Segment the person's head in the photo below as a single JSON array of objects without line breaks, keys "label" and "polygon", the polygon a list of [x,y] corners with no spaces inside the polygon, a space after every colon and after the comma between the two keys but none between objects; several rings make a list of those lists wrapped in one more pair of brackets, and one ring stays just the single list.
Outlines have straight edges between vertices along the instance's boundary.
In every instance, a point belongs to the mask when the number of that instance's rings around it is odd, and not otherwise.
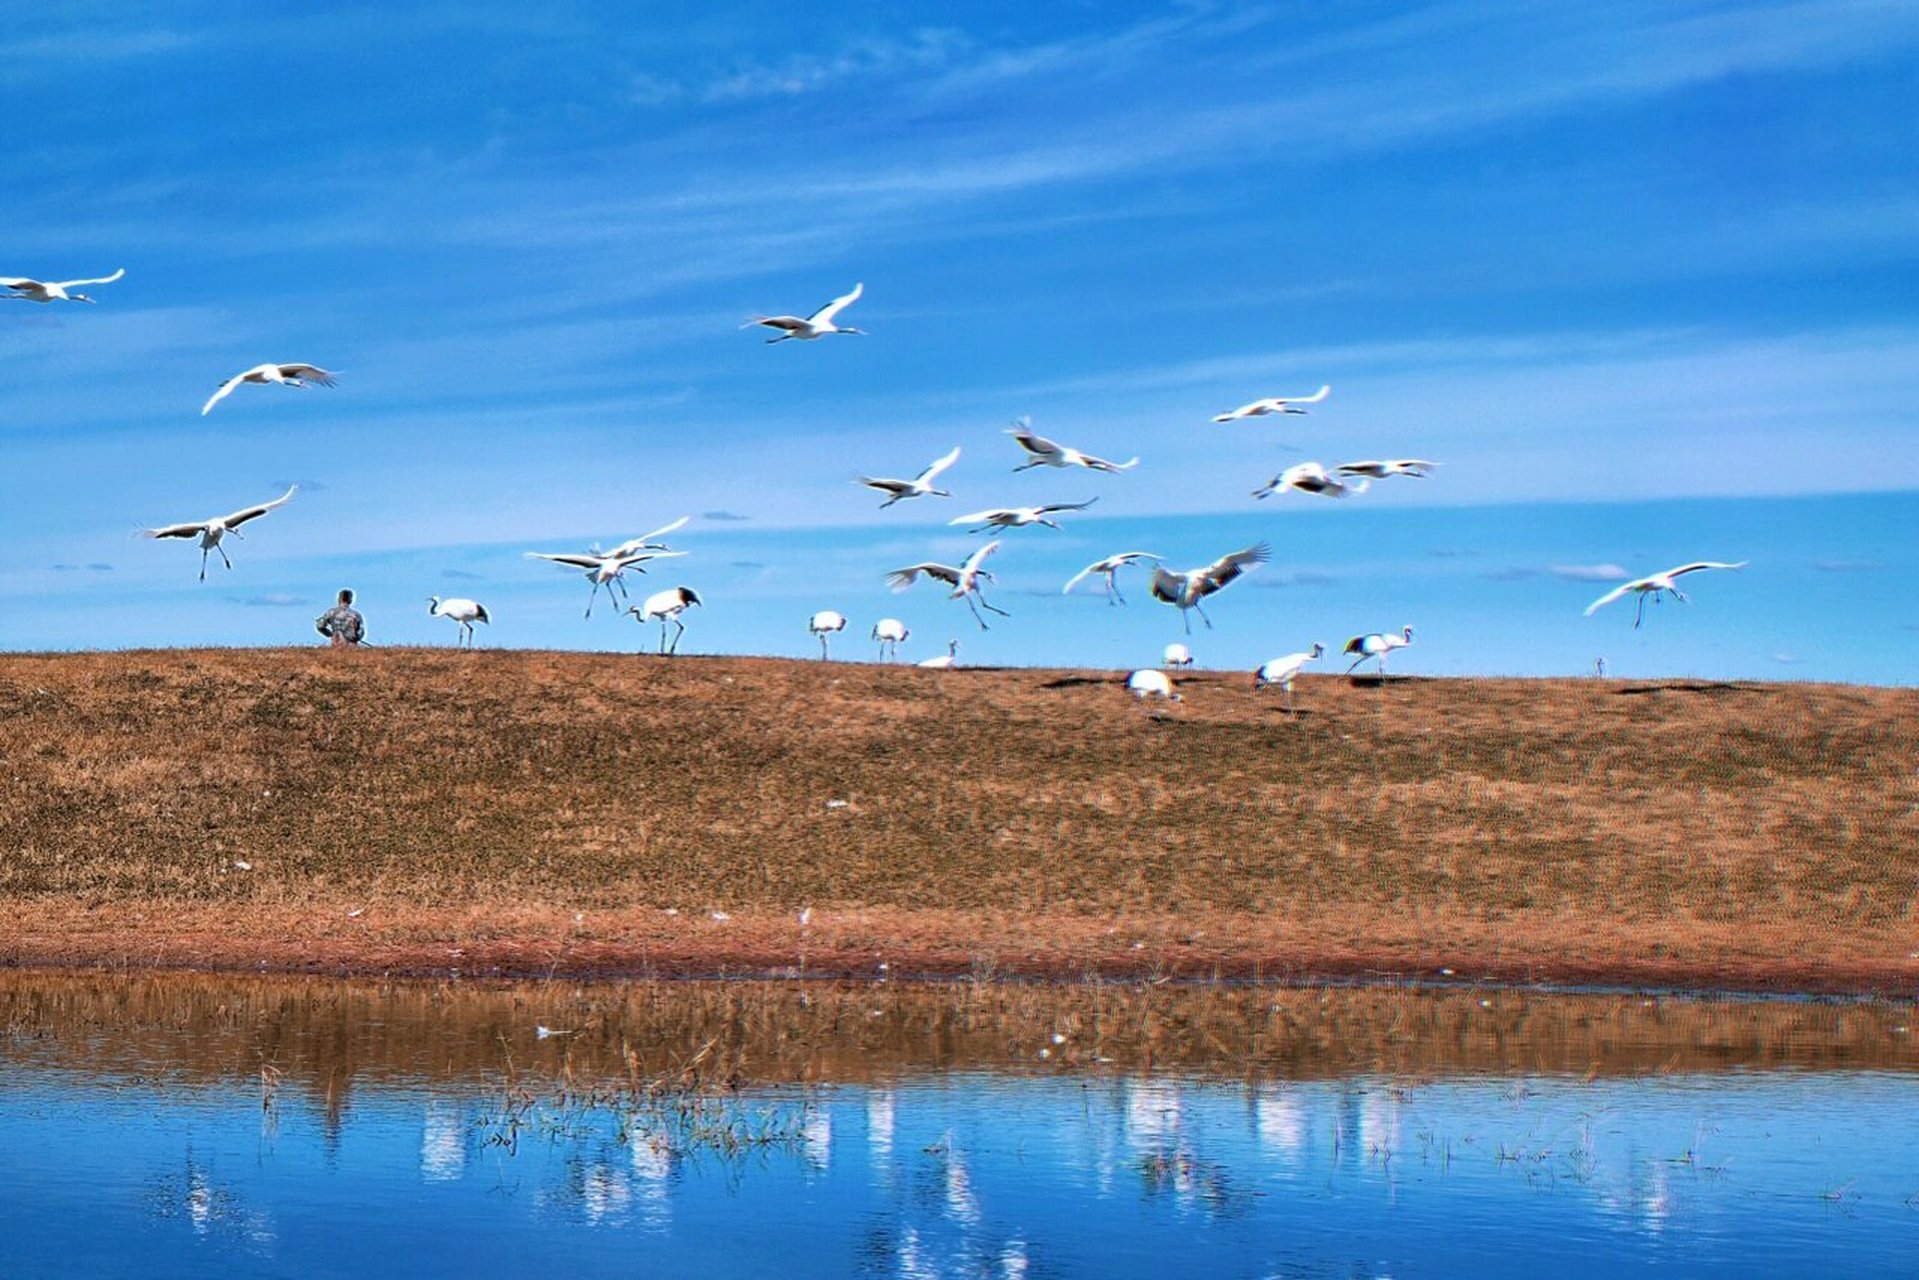
[{"label": "person's head", "polygon": [[354,592],[350,589],[342,589],[338,594],[338,601],[341,606],[349,606],[353,604],[354,600]]}]

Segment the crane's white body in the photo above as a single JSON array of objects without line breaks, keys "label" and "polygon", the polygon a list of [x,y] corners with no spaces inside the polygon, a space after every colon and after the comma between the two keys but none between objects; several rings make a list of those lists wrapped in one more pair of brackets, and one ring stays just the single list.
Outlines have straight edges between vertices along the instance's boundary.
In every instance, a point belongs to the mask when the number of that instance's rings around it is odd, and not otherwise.
[{"label": "crane's white body", "polygon": [[1215,416],[1212,421],[1219,423],[1274,414],[1304,414],[1309,411],[1301,406],[1323,402],[1330,393],[1330,385],[1324,385],[1311,396],[1291,397],[1270,397],[1256,400],[1233,410]]},{"label": "crane's white body", "polygon": [[1103,558],[1087,566],[1072,577],[1062,589],[1062,594],[1068,594],[1081,582],[1090,576],[1097,574],[1103,575],[1105,580],[1105,592],[1109,606],[1126,604],[1124,598],[1118,590],[1116,576],[1119,569],[1142,560],[1158,561],[1162,558],[1155,553],[1139,551],[1127,551]]},{"label": "crane's white body", "polygon": [[1164,671],[1153,669],[1141,669],[1133,672],[1128,678],[1126,688],[1140,701],[1156,698],[1166,702],[1178,702],[1182,700],[1171,679]]},{"label": "crane's white body", "polygon": [[297,388],[316,386],[329,387],[335,385],[337,374],[311,364],[301,363],[269,363],[259,365],[235,375],[223,382],[203,406],[201,416],[208,415],[214,406],[243,384],[276,384]]},{"label": "crane's white body", "polygon": [[1310,651],[1297,652],[1269,660],[1256,669],[1254,675],[1254,691],[1273,685],[1279,686],[1286,693],[1289,712],[1293,709],[1294,681],[1306,664],[1320,658],[1325,651],[1322,643],[1316,641]]},{"label": "crane's white body", "polygon": [[855,285],[853,289],[803,318],[789,315],[752,317],[742,328],[761,326],[781,330],[779,336],[767,340],[768,344],[791,340],[812,340],[831,334],[864,334],[863,330],[849,326],[839,326],[835,321],[839,312],[863,295],[863,282]]},{"label": "crane's white body", "polygon": [[955,463],[961,454],[961,448],[957,446],[931,464],[916,477],[909,480],[860,476],[855,482],[889,495],[879,509],[884,509],[902,500],[925,496],[952,497],[950,491],[933,487],[933,483],[941,473]]},{"label": "crane's white body", "polygon": [[1063,468],[1075,466],[1115,474],[1136,467],[1140,459],[1135,457],[1124,463],[1116,463],[1055,442],[1032,431],[1029,419],[1022,417],[1008,432],[1028,455],[1026,461],[1013,470],[1017,472],[1040,466]]},{"label": "crane's white body", "polygon": [[831,634],[843,631],[848,622],[842,613],[832,610],[821,610],[811,616],[808,626],[809,631],[817,636],[820,642],[822,660],[829,657],[827,637]]},{"label": "crane's white body", "polygon": [[538,559],[580,570],[592,585],[584,617],[590,618],[593,605],[601,588],[605,587],[611,601],[616,590],[623,599],[627,594],[622,578],[628,569],[644,573],[643,563],[654,559],[681,556],[684,552],[648,550],[625,554],[525,553],[527,558]]},{"label": "crane's white body", "polygon": [[[661,625],[659,653],[670,656],[676,653],[678,644],[686,628],[682,615],[688,607],[704,604],[701,598],[692,589],[681,585],[650,594],[641,605],[627,610],[640,623],[657,620]],[[677,627],[669,647],[667,637],[667,628],[669,621]]]},{"label": "crane's white body", "polygon": [[1371,483],[1369,479],[1361,479],[1351,482],[1343,482],[1328,474],[1320,462],[1308,461],[1287,468],[1251,494],[1259,500],[1276,492],[1291,489],[1306,493],[1335,498],[1343,498],[1364,493]]},{"label": "crane's white body", "polygon": [[1046,517],[1059,512],[1084,510],[1097,502],[1096,498],[1079,503],[1059,504],[988,509],[954,518],[947,523],[951,526],[975,525],[966,532],[979,533],[994,529],[1005,529],[1038,524],[1057,529],[1060,525]]},{"label": "crane's white body", "polygon": [[1344,647],[1344,654],[1357,655],[1345,674],[1349,675],[1362,663],[1370,659],[1377,660],[1380,677],[1385,677],[1387,656],[1396,649],[1413,643],[1414,629],[1409,625],[1404,627],[1399,635],[1388,633],[1374,633],[1351,638]]},{"label": "crane's white body", "polygon": [[589,549],[589,554],[615,558],[629,556],[644,551],[668,552],[672,550],[668,544],[653,540],[676,531],[688,523],[691,517],[683,516],[666,525],[635,538],[627,540],[604,552],[595,547]]},{"label": "crane's white body", "polygon": [[950,640],[947,654],[919,661],[915,666],[925,669],[949,669],[957,666],[957,640]]},{"label": "crane's white body", "polygon": [[124,267],[107,277],[56,282],[47,282],[21,277],[0,277],[0,288],[9,291],[2,297],[45,304],[56,300],[87,303],[95,303],[95,299],[85,294],[72,291],[81,286],[112,283],[124,277]]},{"label": "crane's white body", "polygon": [[923,562],[891,571],[886,575],[890,588],[896,592],[906,591],[921,575],[953,587],[948,599],[964,599],[982,630],[990,629],[979,611],[979,606],[1001,616],[1011,616],[1008,612],[993,605],[984,598],[981,583],[993,581],[993,575],[982,568],[983,562],[997,550],[1001,540],[995,539],[978,548],[959,567],[933,562]]},{"label": "crane's white body", "polygon": [[483,605],[471,599],[458,597],[445,598],[429,596],[429,616],[449,618],[457,623],[460,642],[470,647],[474,640],[475,623],[490,623],[490,615]]},{"label": "crane's white body", "polygon": [[202,554],[199,579],[204,582],[209,553],[217,551],[230,571],[232,564],[221,544],[229,533],[241,538],[240,526],[288,503],[297,491],[298,485],[291,485],[281,497],[222,516],[198,522],[189,522],[141,530],[142,536],[152,539],[176,539],[197,538]]},{"label": "crane's white body", "polygon": [[1162,666],[1171,669],[1190,668],[1195,661],[1188,645],[1180,642],[1172,642],[1165,646],[1162,656]]},{"label": "crane's white body", "polygon": [[1334,469],[1337,475],[1343,477],[1366,477],[1374,479],[1381,479],[1392,476],[1425,477],[1440,463],[1417,459],[1386,459],[1382,460],[1364,460],[1340,464]]},{"label": "crane's white body", "polygon": [[878,643],[882,661],[890,661],[897,658],[898,645],[910,637],[910,631],[904,622],[896,618],[887,617],[880,620],[872,627],[871,638]]},{"label": "crane's white body", "polygon": [[1598,609],[1633,592],[1639,596],[1634,626],[1637,630],[1643,621],[1645,603],[1649,596],[1656,602],[1665,594],[1670,594],[1683,603],[1689,602],[1689,598],[1676,586],[1676,579],[1690,573],[1708,570],[1740,570],[1750,562],[1692,562],[1621,584],[1590,604],[1584,611],[1585,616],[1591,617]]},{"label": "crane's white body", "polygon": [[1180,608],[1186,631],[1190,635],[1190,619],[1186,611],[1197,610],[1209,630],[1213,625],[1199,604],[1206,597],[1222,589],[1253,567],[1266,562],[1270,555],[1270,546],[1263,542],[1223,556],[1209,565],[1185,571],[1171,571],[1156,565],[1151,584],[1153,598]]}]

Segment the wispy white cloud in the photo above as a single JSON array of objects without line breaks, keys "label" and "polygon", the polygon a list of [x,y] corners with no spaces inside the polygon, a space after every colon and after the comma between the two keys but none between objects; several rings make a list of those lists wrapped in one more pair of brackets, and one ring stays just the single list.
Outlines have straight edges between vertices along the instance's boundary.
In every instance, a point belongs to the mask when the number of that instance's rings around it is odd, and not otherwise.
[{"label": "wispy white cloud", "polygon": [[1559,564],[1551,566],[1549,571],[1553,576],[1570,581],[1599,583],[1625,581],[1631,578],[1630,572],[1621,566],[1612,563],[1584,564]]}]

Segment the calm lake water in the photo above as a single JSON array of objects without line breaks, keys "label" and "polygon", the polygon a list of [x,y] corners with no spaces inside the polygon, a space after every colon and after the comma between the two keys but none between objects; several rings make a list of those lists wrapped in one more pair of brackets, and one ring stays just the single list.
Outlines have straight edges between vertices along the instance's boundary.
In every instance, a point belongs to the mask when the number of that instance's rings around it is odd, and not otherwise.
[{"label": "calm lake water", "polygon": [[307,1276],[558,1274],[945,1277],[1620,1275],[1913,1275],[1919,1263],[1919,1066],[1910,1005],[1725,1002],[1523,993],[699,984],[473,987],[201,977],[0,974],[0,1275]]}]

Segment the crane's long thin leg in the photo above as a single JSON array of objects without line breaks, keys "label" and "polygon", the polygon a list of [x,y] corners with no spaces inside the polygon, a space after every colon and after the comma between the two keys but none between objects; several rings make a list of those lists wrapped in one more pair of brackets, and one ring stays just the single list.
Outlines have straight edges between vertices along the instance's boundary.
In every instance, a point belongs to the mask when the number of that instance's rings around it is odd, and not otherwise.
[{"label": "crane's long thin leg", "polygon": [[661,618],[661,630],[658,651],[660,655],[664,656],[667,651],[667,622],[665,618]]},{"label": "crane's long thin leg", "polygon": [[992,605],[986,601],[982,593],[976,592],[973,594],[977,594],[981,605],[982,605],[990,611],[1004,617],[1010,617],[1011,613]]},{"label": "crane's long thin leg", "polygon": [[208,548],[203,547],[202,562],[199,575],[199,580],[204,582],[205,578],[209,552]]},{"label": "crane's long thin leg", "polygon": [[229,571],[233,567],[229,558],[222,547],[216,544],[214,549],[219,552],[226,567]]},{"label": "crane's long thin leg", "polygon": [[828,652],[826,634],[822,631],[819,636],[822,650],[821,660],[828,660]]},{"label": "crane's long thin leg", "polygon": [[1199,613],[1208,630],[1213,629],[1213,625],[1201,606],[1196,599],[1192,608]]},{"label": "crane's long thin leg", "polygon": [[589,597],[589,601],[584,614],[585,618],[590,619],[592,608],[596,600],[599,588],[599,584],[596,579],[592,584],[592,586]]},{"label": "crane's long thin leg", "polygon": [[1185,608],[1181,608],[1181,615],[1185,633],[1191,636],[1190,617],[1190,612]]},{"label": "crane's long thin leg", "polygon": [[991,630],[975,606],[973,600],[973,595],[968,592],[963,598],[982,630]]},{"label": "crane's long thin leg", "polygon": [[669,652],[669,656],[677,655],[677,646],[686,629],[685,623],[681,619],[675,619],[677,628]]},{"label": "crane's long thin leg", "polygon": [[1344,674],[1349,676],[1356,670],[1357,666],[1364,662],[1368,656],[1362,653],[1348,669]]},{"label": "crane's long thin leg", "polygon": [[1643,621],[1644,606],[1646,601],[1646,595],[1642,592],[1638,598],[1634,627],[1635,630],[1640,629]]}]

